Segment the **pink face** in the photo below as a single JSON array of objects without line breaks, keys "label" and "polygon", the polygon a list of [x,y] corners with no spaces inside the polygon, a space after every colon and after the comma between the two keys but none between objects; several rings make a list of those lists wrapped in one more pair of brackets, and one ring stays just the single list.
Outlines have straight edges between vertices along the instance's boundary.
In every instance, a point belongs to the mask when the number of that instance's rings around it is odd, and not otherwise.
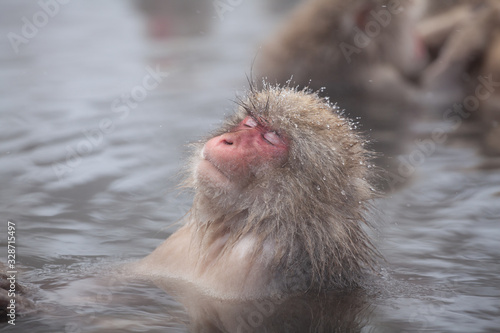
[{"label": "pink face", "polygon": [[248,116],[229,132],[213,138],[206,143],[202,152],[202,160],[198,167],[198,178],[202,178],[212,183],[216,186],[221,185],[244,185],[260,172],[265,172],[268,168],[279,167],[286,161],[289,146],[288,140],[267,126],[264,120]]}]

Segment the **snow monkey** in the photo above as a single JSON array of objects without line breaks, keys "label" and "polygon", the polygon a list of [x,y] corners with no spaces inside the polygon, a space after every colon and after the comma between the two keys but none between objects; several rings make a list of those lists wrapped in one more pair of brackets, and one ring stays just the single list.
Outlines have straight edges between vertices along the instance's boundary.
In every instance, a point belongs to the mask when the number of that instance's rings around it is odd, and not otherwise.
[{"label": "snow monkey", "polygon": [[356,287],[367,272],[376,265],[378,253],[372,244],[365,228],[371,200],[376,194],[370,183],[374,172],[370,162],[371,153],[364,148],[365,142],[352,128],[352,124],[335,106],[311,91],[265,84],[261,90],[252,85],[247,96],[239,101],[237,110],[209,139],[194,145],[185,186],[194,189],[193,205],[184,219],[184,225],[149,255],[136,264],[135,269],[152,277],[178,279],[193,283],[209,295],[222,298],[250,299],[272,295],[290,295],[312,290],[343,290]]},{"label": "snow monkey", "polygon": [[[448,120],[454,121],[457,129],[468,137],[472,134],[479,138],[484,154],[500,156],[500,78],[500,2],[493,0],[471,0],[458,2],[448,10],[421,23],[420,28],[427,44],[431,47],[433,43],[440,46],[435,60],[423,73],[422,84],[430,91],[442,90],[449,93],[448,107],[443,116]],[[464,126],[460,126],[465,121]]]},{"label": "snow monkey", "polygon": [[427,63],[427,53],[416,33],[416,25],[426,6],[427,1],[395,0],[354,0],[350,1],[332,0],[309,0],[301,4],[273,37],[263,45],[261,53],[257,57],[257,77],[267,77],[269,82],[285,83],[291,78],[292,85],[308,86],[314,89],[325,88],[325,94],[339,102],[347,94],[360,98],[355,92],[365,95],[374,94],[396,98],[411,97],[411,88],[404,76],[417,76]]}]

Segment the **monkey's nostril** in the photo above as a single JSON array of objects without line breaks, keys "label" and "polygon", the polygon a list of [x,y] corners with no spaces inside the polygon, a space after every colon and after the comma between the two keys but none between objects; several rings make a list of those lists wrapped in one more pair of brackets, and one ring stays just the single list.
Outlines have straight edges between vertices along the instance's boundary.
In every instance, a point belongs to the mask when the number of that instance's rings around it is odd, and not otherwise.
[{"label": "monkey's nostril", "polygon": [[227,145],[231,145],[234,143],[230,140],[225,139],[224,138],[223,143]]}]

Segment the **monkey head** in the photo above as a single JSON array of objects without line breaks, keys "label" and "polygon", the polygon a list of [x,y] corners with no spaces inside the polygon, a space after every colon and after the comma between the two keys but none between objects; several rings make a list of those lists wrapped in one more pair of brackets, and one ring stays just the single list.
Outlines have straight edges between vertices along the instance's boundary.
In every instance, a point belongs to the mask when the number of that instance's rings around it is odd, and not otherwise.
[{"label": "monkey head", "polygon": [[[242,100],[236,113],[208,140],[197,147],[199,152],[195,154],[193,186],[202,191],[209,191],[211,195],[229,195],[238,199],[240,192],[256,201],[262,195],[263,189],[272,189],[273,194],[285,194],[287,188],[293,188],[294,197],[301,192],[311,200],[320,197],[328,202],[343,205],[342,198],[364,200],[367,196],[364,190],[366,186],[369,163],[367,151],[363,148],[364,142],[352,129],[355,125],[341,115],[339,108],[309,91],[267,86],[261,91],[252,90],[246,100]],[[257,198],[248,192],[258,192]]]},{"label": "monkey head", "polygon": [[[264,84],[264,88],[258,91],[252,88],[246,99],[240,100],[238,109],[211,138],[198,144],[191,164],[189,184],[196,190],[192,212],[195,216],[194,220],[201,225],[218,223],[236,239],[249,233],[257,236],[262,242],[271,241],[274,249],[278,252],[276,265],[292,265],[291,252],[303,251],[302,259],[321,279],[332,280],[331,275],[345,282],[342,272],[349,270],[357,271],[365,264],[371,265],[374,251],[361,226],[365,221],[364,215],[368,200],[375,195],[369,181],[372,173],[369,154],[364,147],[364,141],[353,130],[354,124],[342,116],[340,110],[325,99],[310,91],[276,87]],[[353,276],[352,271],[344,276]]]}]

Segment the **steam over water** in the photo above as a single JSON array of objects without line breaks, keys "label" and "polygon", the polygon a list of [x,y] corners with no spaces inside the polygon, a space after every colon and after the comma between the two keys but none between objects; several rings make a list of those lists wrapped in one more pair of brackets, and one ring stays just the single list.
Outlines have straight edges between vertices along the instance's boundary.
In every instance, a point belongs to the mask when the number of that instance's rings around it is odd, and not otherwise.
[{"label": "steam over water", "polygon": [[[16,326],[0,323],[0,332],[133,332],[238,331],[245,332],[307,331],[310,322],[326,331],[393,332],[496,332],[500,326],[500,175],[497,161],[481,156],[474,147],[447,140],[422,147],[409,139],[407,153],[401,157],[399,174],[404,173],[400,188],[376,202],[378,223],[374,238],[386,260],[366,291],[353,295],[333,295],[324,299],[300,299],[279,303],[221,303],[195,294],[165,291],[142,281],[123,281],[108,274],[113,268],[147,255],[176,228],[175,223],[190,209],[190,195],[176,190],[188,143],[202,138],[235,108],[234,95],[246,91],[246,78],[261,41],[269,35],[293,1],[234,1],[230,11],[216,12],[213,1],[119,1],[45,1],[5,0],[0,3],[0,235],[1,263],[7,263],[7,221],[15,223],[17,280],[28,288],[30,298],[35,300],[39,311],[16,319]],[[448,126],[437,121],[422,120],[414,124],[415,137],[424,138],[435,129]],[[13,33],[21,38],[11,44]],[[424,110],[438,115],[440,110]]]}]

